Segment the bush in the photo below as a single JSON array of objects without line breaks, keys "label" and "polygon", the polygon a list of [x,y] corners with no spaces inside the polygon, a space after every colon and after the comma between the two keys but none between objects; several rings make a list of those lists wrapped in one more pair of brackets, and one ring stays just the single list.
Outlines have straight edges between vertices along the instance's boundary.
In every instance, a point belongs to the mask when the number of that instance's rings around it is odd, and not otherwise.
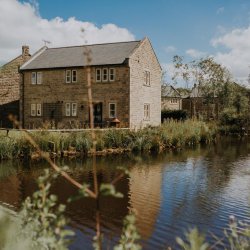
[{"label": "bush", "polygon": [[177,121],[182,120],[186,120],[188,117],[188,115],[186,111],[184,110],[162,110],[161,113],[161,121],[164,122],[164,120],[170,119],[179,120]]}]

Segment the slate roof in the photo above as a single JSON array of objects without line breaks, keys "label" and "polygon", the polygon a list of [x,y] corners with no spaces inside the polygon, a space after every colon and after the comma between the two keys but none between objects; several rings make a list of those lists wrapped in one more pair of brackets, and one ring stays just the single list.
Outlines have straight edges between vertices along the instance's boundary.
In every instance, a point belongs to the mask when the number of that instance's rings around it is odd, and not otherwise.
[{"label": "slate roof", "polygon": [[176,97],[180,98],[181,96],[180,94],[173,86],[169,85],[164,85],[166,86],[162,86],[162,94],[161,92],[162,97]]},{"label": "slate roof", "polygon": [[114,43],[98,44],[82,46],[67,47],[55,48],[49,48],[45,49],[42,53],[28,61],[29,62],[21,67],[21,70],[37,69],[58,68],[75,67],[82,66],[86,66],[86,55],[83,55],[86,53],[86,49],[91,51],[91,61],[88,65],[111,65],[120,64],[124,63],[125,59],[129,57],[136,47],[139,45],[140,41],[133,41],[129,42],[122,42]]}]

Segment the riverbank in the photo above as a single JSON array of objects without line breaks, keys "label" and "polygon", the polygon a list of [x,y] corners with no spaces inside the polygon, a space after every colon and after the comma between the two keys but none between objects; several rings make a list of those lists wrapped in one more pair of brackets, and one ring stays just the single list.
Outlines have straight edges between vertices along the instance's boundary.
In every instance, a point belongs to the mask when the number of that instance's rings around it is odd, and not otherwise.
[{"label": "riverbank", "polygon": [[[152,128],[145,128],[137,131],[133,130],[114,129],[106,130],[100,130],[96,131],[96,155],[114,154],[118,154],[130,151],[137,152],[160,152],[167,149],[181,148],[187,145],[195,145],[201,143],[208,143],[214,140],[217,133],[217,128],[215,125],[206,123],[201,121],[188,120],[181,122],[170,120],[158,127]],[[91,138],[90,131],[72,132],[50,132],[45,130],[43,131],[29,132],[39,146],[42,151],[49,153],[53,157],[79,157],[93,154],[92,145],[93,147],[93,142]],[[40,156],[36,149],[30,144],[24,132],[18,131],[10,131],[7,135],[5,131],[0,131],[0,159],[11,159],[29,157],[33,159],[40,158]]]}]

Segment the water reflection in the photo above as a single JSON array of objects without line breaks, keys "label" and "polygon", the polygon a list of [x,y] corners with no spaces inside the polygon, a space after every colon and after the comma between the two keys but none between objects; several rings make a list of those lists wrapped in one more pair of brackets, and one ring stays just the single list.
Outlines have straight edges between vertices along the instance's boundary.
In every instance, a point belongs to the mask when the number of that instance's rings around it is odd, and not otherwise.
[{"label": "water reflection", "polygon": [[[123,218],[131,208],[137,210],[137,225],[142,238],[142,243],[145,249],[161,249],[170,246],[176,247],[175,242],[175,235],[181,235],[190,227],[197,225],[203,232],[212,231],[221,237],[223,233],[222,228],[226,227],[229,214],[234,214],[240,218],[248,220],[250,184],[250,144],[246,141],[229,139],[215,145],[202,146],[192,149],[165,153],[157,156],[133,155],[102,157],[97,159],[99,182],[111,182],[116,176],[118,166],[128,167],[131,172],[131,177],[126,176],[117,183],[117,190],[125,194],[123,199],[107,197],[101,199],[101,208],[103,232],[106,236],[105,245],[111,247],[117,241],[121,231]],[[17,209],[21,207],[21,202],[36,190],[36,180],[47,164],[43,162],[33,163],[27,162],[23,163],[17,162],[1,162],[0,167],[0,202],[9,204]],[[87,198],[68,204],[67,214],[70,218],[77,235],[76,239],[71,248],[76,249],[80,248],[91,249],[91,239],[93,235],[95,226],[94,200]],[[93,179],[92,168],[92,159],[60,160],[58,164],[70,166],[71,175],[80,182],[92,183]],[[67,198],[76,194],[77,190],[66,182],[63,178],[59,178],[52,184],[52,192],[57,194],[61,203],[67,203]],[[211,241],[211,235],[207,239]]]}]

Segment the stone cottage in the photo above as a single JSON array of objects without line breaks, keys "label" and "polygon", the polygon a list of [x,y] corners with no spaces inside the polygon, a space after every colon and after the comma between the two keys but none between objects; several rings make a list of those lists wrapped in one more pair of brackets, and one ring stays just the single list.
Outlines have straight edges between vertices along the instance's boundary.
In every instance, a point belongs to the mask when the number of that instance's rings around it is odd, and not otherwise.
[{"label": "stone cottage", "polygon": [[163,85],[161,89],[162,89],[161,94],[161,109],[164,110],[181,110],[182,108],[182,99],[181,95],[177,89],[176,89],[171,85]]},{"label": "stone cottage", "polygon": [[30,58],[29,50],[29,46],[22,46],[22,54],[11,61],[0,67],[0,127],[10,128],[13,127],[12,122],[7,118],[10,114],[14,115],[19,120],[19,108],[20,90],[19,86],[20,80],[19,67],[24,63]]},{"label": "stone cottage", "polygon": [[[82,46],[51,48],[45,47],[38,52],[27,62],[20,69],[22,76],[21,87],[23,90],[21,100],[21,120],[24,128],[36,128],[44,126],[45,124],[57,128],[83,128],[89,126],[89,111],[87,91],[87,67],[90,67],[91,73],[92,90],[94,109],[94,120],[95,126],[102,127],[106,127],[112,125],[115,121],[119,122],[120,127],[144,127],[148,125],[156,126],[160,124],[161,112],[161,82],[162,70],[152,46],[148,38],[138,41],[111,43]],[[86,52],[90,58],[88,63]]]}]

